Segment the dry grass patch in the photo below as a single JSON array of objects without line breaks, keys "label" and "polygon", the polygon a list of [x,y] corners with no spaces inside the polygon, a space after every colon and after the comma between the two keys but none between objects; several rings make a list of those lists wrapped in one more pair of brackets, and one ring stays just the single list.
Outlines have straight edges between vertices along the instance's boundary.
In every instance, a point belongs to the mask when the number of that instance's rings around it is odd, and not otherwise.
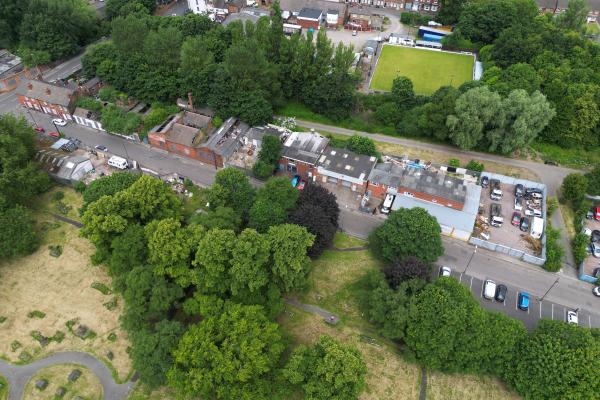
[{"label": "dry grass patch", "polygon": [[384,154],[400,156],[405,155],[412,159],[417,159],[431,161],[435,163],[446,164],[452,157],[460,160],[461,166],[465,166],[469,161],[473,159],[484,164],[487,171],[515,177],[537,181],[540,180],[539,176],[532,170],[520,167],[516,167],[509,164],[511,160],[507,158],[506,163],[500,163],[496,162],[479,160],[479,159],[446,152],[432,150],[376,141],[376,147],[378,151]]},{"label": "dry grass patch", "polygon": [[280,316],[279,322],[287,332],[289,332],[296,343],[309,345],[314,343],[323,335],[329,335],[344,343],[355,346],[362,354],[368,370],[366,380],[368,386],[360,398],[364,400],[383,400],[387,399],[402,400],[413,400],[417,398],[419,391],[419,384],[420,372],[418,367],[403,360],[389,344],[377,340],[377,345],[369,344],[361,340],[362,332],[354,327],[343,325],[335,327],[328,325],[321,317],[307,313],[294,307],[288,306],[287,311]]},{"label": "dry grass patch", "polygon": [[[92,371],[82,366],[73,364],[62,364],[45,368],[37,373],[27,384],[24,391],[23,400],[51,400],[56,398],[55,393],[59,387],[63,387],[67,389],[63,399],[68,400],[72,399],[78,395],[86,399],[93,400],[98,400],[102,399],[102,387],[99,380]],[[74,382],[68,382],[68,376],[75,368],[82,372],[81,376]],[[35,382],[40,379],[47,379],[48,385],[42,392],[35,387]]]},{"label": "dry grass patch", "polygon": [[344,249],[358,247],[366,246],[367,242],[361,239],[356,238],[345,234],[341,232],[336,232],[334,237],[333,244],[334,247],[340,249]]},{"label": "dry grass patch", "polygon": [[127,398],[127,400],[175,400],[176,396],[173,390],[166,387],[162,387],[155,390],[152,390],[140,383],[134,389]]},{"label": "dry grass patch", "polygon": [[573,239],[576,234],[574,226],[575,214],[572,208],[565,204],[560,204],[559,202],[559,206],[561,214],[562,215],[569,239]]},{"label": "dry grass patch", "polygon": [[[35,358],[41,358],[54,352],[71,350],[90,352],[107,362],[107,355],[109,351],[115,356],[110,363],[117,370],[119,379],[125,379],[131,370],[131,363],[125,349],[129,346],[125,332],[121,330],[118,318],[122,310],[123,301],[119,297],[117,307],[111,312],[102,304],[111,300],[114,295],[106,296],[91,287],[92,282],[101,282],[110,286],[110,279],[102,267],[95,267],[90,264],[90,257],[94,247],[86,240],[80,237],[77,228],[60,221],[59,228],[52,230],[61,232],[62,256],[55,258],[50,256],[46,244],[33,254],[13,261],[0,263],[0,314],[7,319],[0,325],[0,355],[12,362],[19,362],[19,356],[23,351]],[[97,334],[96,338],[83,340],[73,335],[65,325],[69,320],[77,319]],[[31,336],[34,330],[46,337],[52,337],[59,331],[64,333],[65,337],[60,343],[52,341],[44,347]],[[28,318],[28,313],[33,310],[38,310],[46,314],[44,318]],[[45,236],[44,243],[56,244],[55,238]],[[114,342],[109,341],[108,337],[113,332],[117,336]],[[14,350],[16,341],[22,346]]]},{"label": "dry grass patch", "polygon": [[427,400],[478,400],[482,399],[491,400],[516,400],[521,398],[517,394],[511,391],[498,379],[484,376],[462,375],[451,375],[428,371],[427,379],[428,383],[427,392]]}]

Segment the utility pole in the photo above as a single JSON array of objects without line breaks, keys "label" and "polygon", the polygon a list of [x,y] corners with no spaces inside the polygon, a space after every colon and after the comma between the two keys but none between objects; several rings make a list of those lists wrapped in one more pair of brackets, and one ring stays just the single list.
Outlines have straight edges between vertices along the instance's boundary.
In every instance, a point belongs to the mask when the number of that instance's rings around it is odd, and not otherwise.
[{"label": "utility pole", "polygon": [[33,122],[37,129],[39,126],[35,120],[30,112],[30,111],[27,106],[22,106],[23,108],[29,116]]},{"label": "utility pole", "polygon": [[127,159],[129,160],[129,156],[124,142],[122,142],[122,145],[124,149],[125,153]]},{"label": "utility pole", "polygon": [[555,281],[550,287],[544,294],[540,299],[540,301],[542,301],[550,291],[559,281],[559,277],[557,277]]},{"label": "utility pole", "polygon": [[466,274],[468,269],[470,265],[472,260],[477,252],[478,246],[476,245],[474,250],[470,258],[466,268],[465,269],[464,274]]},{"label": "utility pole", "polygon": [[52,122],[52,123],[55,127],[60,136],[62,136],[62,133],[54,121],[53,119]]}]

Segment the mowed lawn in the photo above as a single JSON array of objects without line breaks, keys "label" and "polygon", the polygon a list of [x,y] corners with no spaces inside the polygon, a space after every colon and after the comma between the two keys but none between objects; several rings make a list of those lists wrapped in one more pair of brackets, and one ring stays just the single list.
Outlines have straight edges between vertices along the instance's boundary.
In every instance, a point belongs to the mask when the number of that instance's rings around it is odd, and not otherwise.
[{"label": "mowed lawn", "polygon": [[463,83],[472,80],[474,59],[472,55],[468,55],[449,53],[415,48],[385,45],[382,49],[371,84],[371,89],[387,91],[391,90],[393,80],[398,76],[405,76],[411,79],[416,93],[421,94],[432,94],[440,87],[450,85],[457,87]]}]

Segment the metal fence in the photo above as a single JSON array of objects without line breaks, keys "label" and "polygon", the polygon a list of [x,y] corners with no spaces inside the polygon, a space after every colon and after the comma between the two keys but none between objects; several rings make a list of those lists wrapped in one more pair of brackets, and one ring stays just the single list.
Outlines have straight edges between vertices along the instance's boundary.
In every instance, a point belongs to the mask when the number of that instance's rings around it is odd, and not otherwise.
[{"label": "metal fence", "polygon": [[521,250],[512,248],[508,246],[490,242],[476,237],[472,237],[468,240],[470,244],[507,255],[538,266],[543,266],[546,260],[545,257],[545,237],[544,239],[542,255],[538,257],[527,253]]}]

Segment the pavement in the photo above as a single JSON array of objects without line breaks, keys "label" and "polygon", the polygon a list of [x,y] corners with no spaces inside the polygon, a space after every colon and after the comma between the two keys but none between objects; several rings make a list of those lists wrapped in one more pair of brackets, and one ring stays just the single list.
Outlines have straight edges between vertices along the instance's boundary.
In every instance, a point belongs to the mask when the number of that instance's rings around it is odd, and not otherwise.
[{"label": "pavement", "polygon": [[[46,358],[24,365],[15,365],[8,363],[4,360],[0,360],[0,375],[4,376],[8,381],[9,385],[9,393],[8,400],[21,400],[23,396],[23,392],[27,383],[39,370],[53,365],[62,364],[76,364],[85,366],[95,373],[99,380],[103,388],[103,399],[118,400],[126,399],[127,395],[135,386],[135,382],[130,381],[123,384],[118,384],[114,382],[111,372],[104,363],[88,353],[76,352],[62,352],[56,353]],[[65,382],[67,378],[65,375]]]},{"label": "pavement", "polygon": [[301,303],[295,299],[286,299],[285,301],[286,303],[302,309],[308,312],[322,316],[328,324],[336,325],[339,321],[339,316],[321,308],[317,306],[306,304]]}]

